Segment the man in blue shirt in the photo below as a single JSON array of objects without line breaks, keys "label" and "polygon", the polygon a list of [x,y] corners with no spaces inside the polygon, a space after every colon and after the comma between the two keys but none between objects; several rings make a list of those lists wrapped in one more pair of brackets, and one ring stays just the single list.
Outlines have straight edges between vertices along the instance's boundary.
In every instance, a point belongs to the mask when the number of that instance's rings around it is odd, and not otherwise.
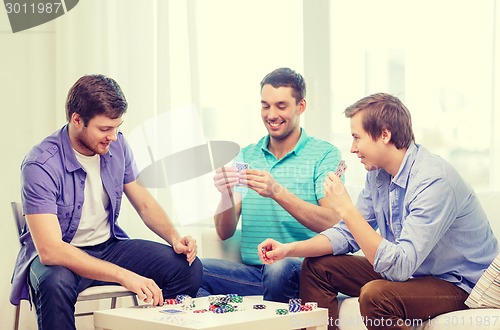
[{"label": "man in blue shirt", "polygon": [[[356,154],[368,172],[365,186],[358,199],[357,206],[353,204],[342,183],[334,174],[330,173],[324,185],[327,204],[343,219],[339,224],[306,241],[284,244],[268,239],[259,245],[258,252],[264,263],[272,263],[286,256],[306,256],[301,273],[300,296],[305,301],[317,301],[319,305],[330,310],[330,328],[335,329],[338,312],[337,296],[339,292],[352,296],[359,296],[361,314],[368,329],[406,329],[403,320],[425,320],[444,313],[467,308],[464,302],[475,284],[498,253],[498,245],[485,214],[475,194],[450,164],[414,142],[410,113],[404,104],[396,97],[381,93],[365,97],[346,109],[345,114],[351,121],[352,142],[351,152]],[[365,256],[348,254],[361,249]],[[263,254],[260,248],[265,248],[269,251]]]},{"label": "man in blue shirt", "polygon": [[[100,75],[82,76],[69,91],[66,106],[67,124],[32,149],[22,162],[22,196],[23,210],[28,224],[20,238],[22,246],[18,256],[12,282],[11,303],[18,305],[21,299],[32,299],[36,308],[39,329],[75,329],[74,312],[78,294],[88,287],[110,283],[118,283],[137,294],[140,299],[153,305],[162,305],[165,297],[174,297],[178,294],[195,295],[201,282],[202,272],[201,262],[196,257],[196,242],[190,236],[180,237],[167,215],[146,189],[136,182],[138,173],[131,150],[119,129],[123,121],[122,115],[127,111],[127,103],[121,89],[113,79]],[[118,225],[118,220],[123,192],[146,225],[170,245],[138,239],[129,239],[127,235]]]},{"label": "man in blue shirt", "polygon": [[242,223],[241,232],[241,256],[244,264],[214,259],[203,259],[204,275],[199,295],[233,293],[244,295],[263,295],[266,300],[288,302],[290,298],[297,298],[299,290],[299,276],[302,260],[298,258],[288,258],[273,265],[263,265],[255,251],[258,244],[268,236],[287,242],[310,238],[339,222],[333,211],[325,206],[323,184],[329,171],[335,170],[341,158],[339,150],[334,146],[326,141],[309,136],[300,126],[300,117],[306,109],[305,93],[306,89],[305,82],[302,76],[289,68],[278,68],[265,76],[261,82],[261,117],[269,134],[256,143],[243,148],[237,160],[248,163],[250,168],[240,172],[234,167],[227,167],[217,170],[213,181],[222,196],[214,219],[217,232],[220,238],[224,240],[234,235],[241,214]]}]

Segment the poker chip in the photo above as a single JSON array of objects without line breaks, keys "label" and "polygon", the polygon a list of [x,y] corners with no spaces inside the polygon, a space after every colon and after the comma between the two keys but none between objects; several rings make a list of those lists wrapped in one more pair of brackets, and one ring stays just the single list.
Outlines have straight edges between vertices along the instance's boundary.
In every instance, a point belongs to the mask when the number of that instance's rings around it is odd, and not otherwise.
[{"label": "poker chip", "polygon": [[175,299],[171,298],[169,299],[165,299],[164,303],[168,305],[171,305],[178,304],[178,301]]},{"label": "poker chip", "polygon": [[224,308],[220,307],[216,307],[213,311],[215,313],[220,314],[225,313],[225,312]]},{"label": "poker chip", "polygon": [[235,307],[229,304],[222,307],[223,308],[225,312],[233,312],[235,311]]},{"label": "poker chip", "polygon": [[208,311],[207,309],[200,309],[196,310],[193,310],[193,313],[204,313]]},{"label": "poker chip", "polygon": [[312,309],[312,306],[308,305],[302,305],[300,310],[303,311],[312,311],[313,307]]},{"label": "poker chip", "polygon": [[288,314],[288,310],[286,309],[276,309],[276,314],[279,315],[284,315]]},{"label": "poker chip", "polygon": [[266,305],[262,304],[254,304],[253,307],[253,309],[266,309]]},{"label": "poker chip", "polygon": [[302,300],[299,298],[291,298],[290,300],[289,298],[289,302],[290,306],[292,304],[296,305],[294,304],[297,304],[301,305],[302,304]]},{"label": "poker chip", "polygon": [[292,313],[299,312],[301,309],[301,305],[299,304],[289,304],[289,312]]},{"label": "poker chip", "polygon": [[318,307],[318,306],[317,302],[307,302],[306,301],[305,306],[311,306],[312,309],[317,309]]},{"label": "poker chip", "polygon": [[178,303],[182,303],[186,298],[190,297],[190,296],[183,294],[181,295],[177,295],[176,297],[176,301],[177,299]]},{"label": "poker chip", "polygon": [[234,303],[242,303],[243,301],[243,297],[241,296],[236,295],[236,296],[231,297],[231,302]]}]

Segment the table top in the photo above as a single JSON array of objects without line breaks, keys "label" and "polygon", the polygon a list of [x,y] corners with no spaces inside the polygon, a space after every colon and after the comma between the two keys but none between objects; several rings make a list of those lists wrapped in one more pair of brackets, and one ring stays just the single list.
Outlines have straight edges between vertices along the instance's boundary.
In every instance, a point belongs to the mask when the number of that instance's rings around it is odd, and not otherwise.
[{"label": "table top", "polygon": [[[241,330],[270,329],[291,329],[310,328],[325,329],[328,322],[328,309],[320,308],[309,311],[304,311],[282,315],[276,314],[276,309],[288,309],[288,304],[267,301],[263,301],[261,296],[243,297],[243,302],[237,304],[237,311],[219,314],[209,311],[195,314],[194,310],[208,309],[209,305],[207,297],[193,299],[195,308],[185,310],[179,305],[166,305],[159,307],[151,307],[147,305],[142,305],[138,307],[121,308],[106,310],[94,311],[94,326],[98,329],[118,329],[122,330],[137,329],[155,330],[160,329],[180,330],[193,329],[237,329]],[[265,309],[254,309],[253,305],[265,304]]]}]

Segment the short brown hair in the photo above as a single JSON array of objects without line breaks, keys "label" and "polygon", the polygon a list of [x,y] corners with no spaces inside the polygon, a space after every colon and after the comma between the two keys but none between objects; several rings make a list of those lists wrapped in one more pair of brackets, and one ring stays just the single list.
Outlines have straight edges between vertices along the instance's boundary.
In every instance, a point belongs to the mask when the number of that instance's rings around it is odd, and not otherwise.
[{"label": "short brown hair", "polygon": [[306,94],[306,84],[304,79],[302,75],[291,69],[286,67],[282,67],[274,70],[266,75],[262,80],[260,84],[261,88],[261,92],[264,85],[269,84],[275,88],[284,87],[288,87],[292,88],[292,95],[295,99],[297,104],[305,98]]},{"label": "short brown hair", "polygon": [[344,113],[347,118],[350,118],[360,111],[364,111],[363,120],[363,129],[375,140],[382,134],[382,130],[387,128],[391,133],[391,141],[397,149],[408,148],[415,139],[413,134],[411,116],[409,111],[399,98],[385,93],[379,93],[366,96],[345,109]]},{"label": "short brown hair", "polygon": [[66,117],[69,122],[73,113],[78,113],[82,119],[85,126],[87,126],[90,120],[97,115],[103,115],[109,118],[114,119],[121,117],[126,112],[128,104],[120,87],[114,79],[98,74],[96,75],[86,75],[80,78],[71,88],[68,94],[66,102]]}]

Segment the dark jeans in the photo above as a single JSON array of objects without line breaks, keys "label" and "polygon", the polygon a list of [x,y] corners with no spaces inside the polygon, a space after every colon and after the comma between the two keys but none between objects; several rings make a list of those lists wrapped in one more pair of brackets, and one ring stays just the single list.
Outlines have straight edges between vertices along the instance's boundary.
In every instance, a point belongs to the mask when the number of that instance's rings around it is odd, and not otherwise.
[{"label": "dark jeans", "polygon": [[373,267],[365,257],[348,255],[336,256],[331,255],[323,257],[308,258],[304,260],[300,277],[300,296],[303,301],[316,301],[320,307],[329,308],[329,329],[337,329],[338,321],[338,305],[337,296],[339,292],[351,296],[359,297],[360,310],[363,321],[368,329],[410,329],[408,321],[424,321],[447,312],[468,309],[464,302],[468,298],[468,293],[451,283],[432,276],[412,279],[402,282],[394,282],[386,280],[373,270]]},{"label": "dark jeans", "polygon": [[[99,259],[105,260],[148,278],[153,279],[162,290],[164,298],[174,298],[179,294],[187,294],[194,298],[202,281],[202,266],[200,260],[196,259],[190,267],[184,254],[177,254],[170,246],[150,241],[135,239],[121,240],[111,239],[106,242],[93,247],[81,248],[87,253]],[[39,330],[68,329],[75,329],[75,306],[79,292],[91,286],[110,284],[106,282],[97,281],[82,277],[61,266],[43,266],[38,257],[31,263],[29,280],[32,288],[34,302],[37,314],[38,326]]]}]

